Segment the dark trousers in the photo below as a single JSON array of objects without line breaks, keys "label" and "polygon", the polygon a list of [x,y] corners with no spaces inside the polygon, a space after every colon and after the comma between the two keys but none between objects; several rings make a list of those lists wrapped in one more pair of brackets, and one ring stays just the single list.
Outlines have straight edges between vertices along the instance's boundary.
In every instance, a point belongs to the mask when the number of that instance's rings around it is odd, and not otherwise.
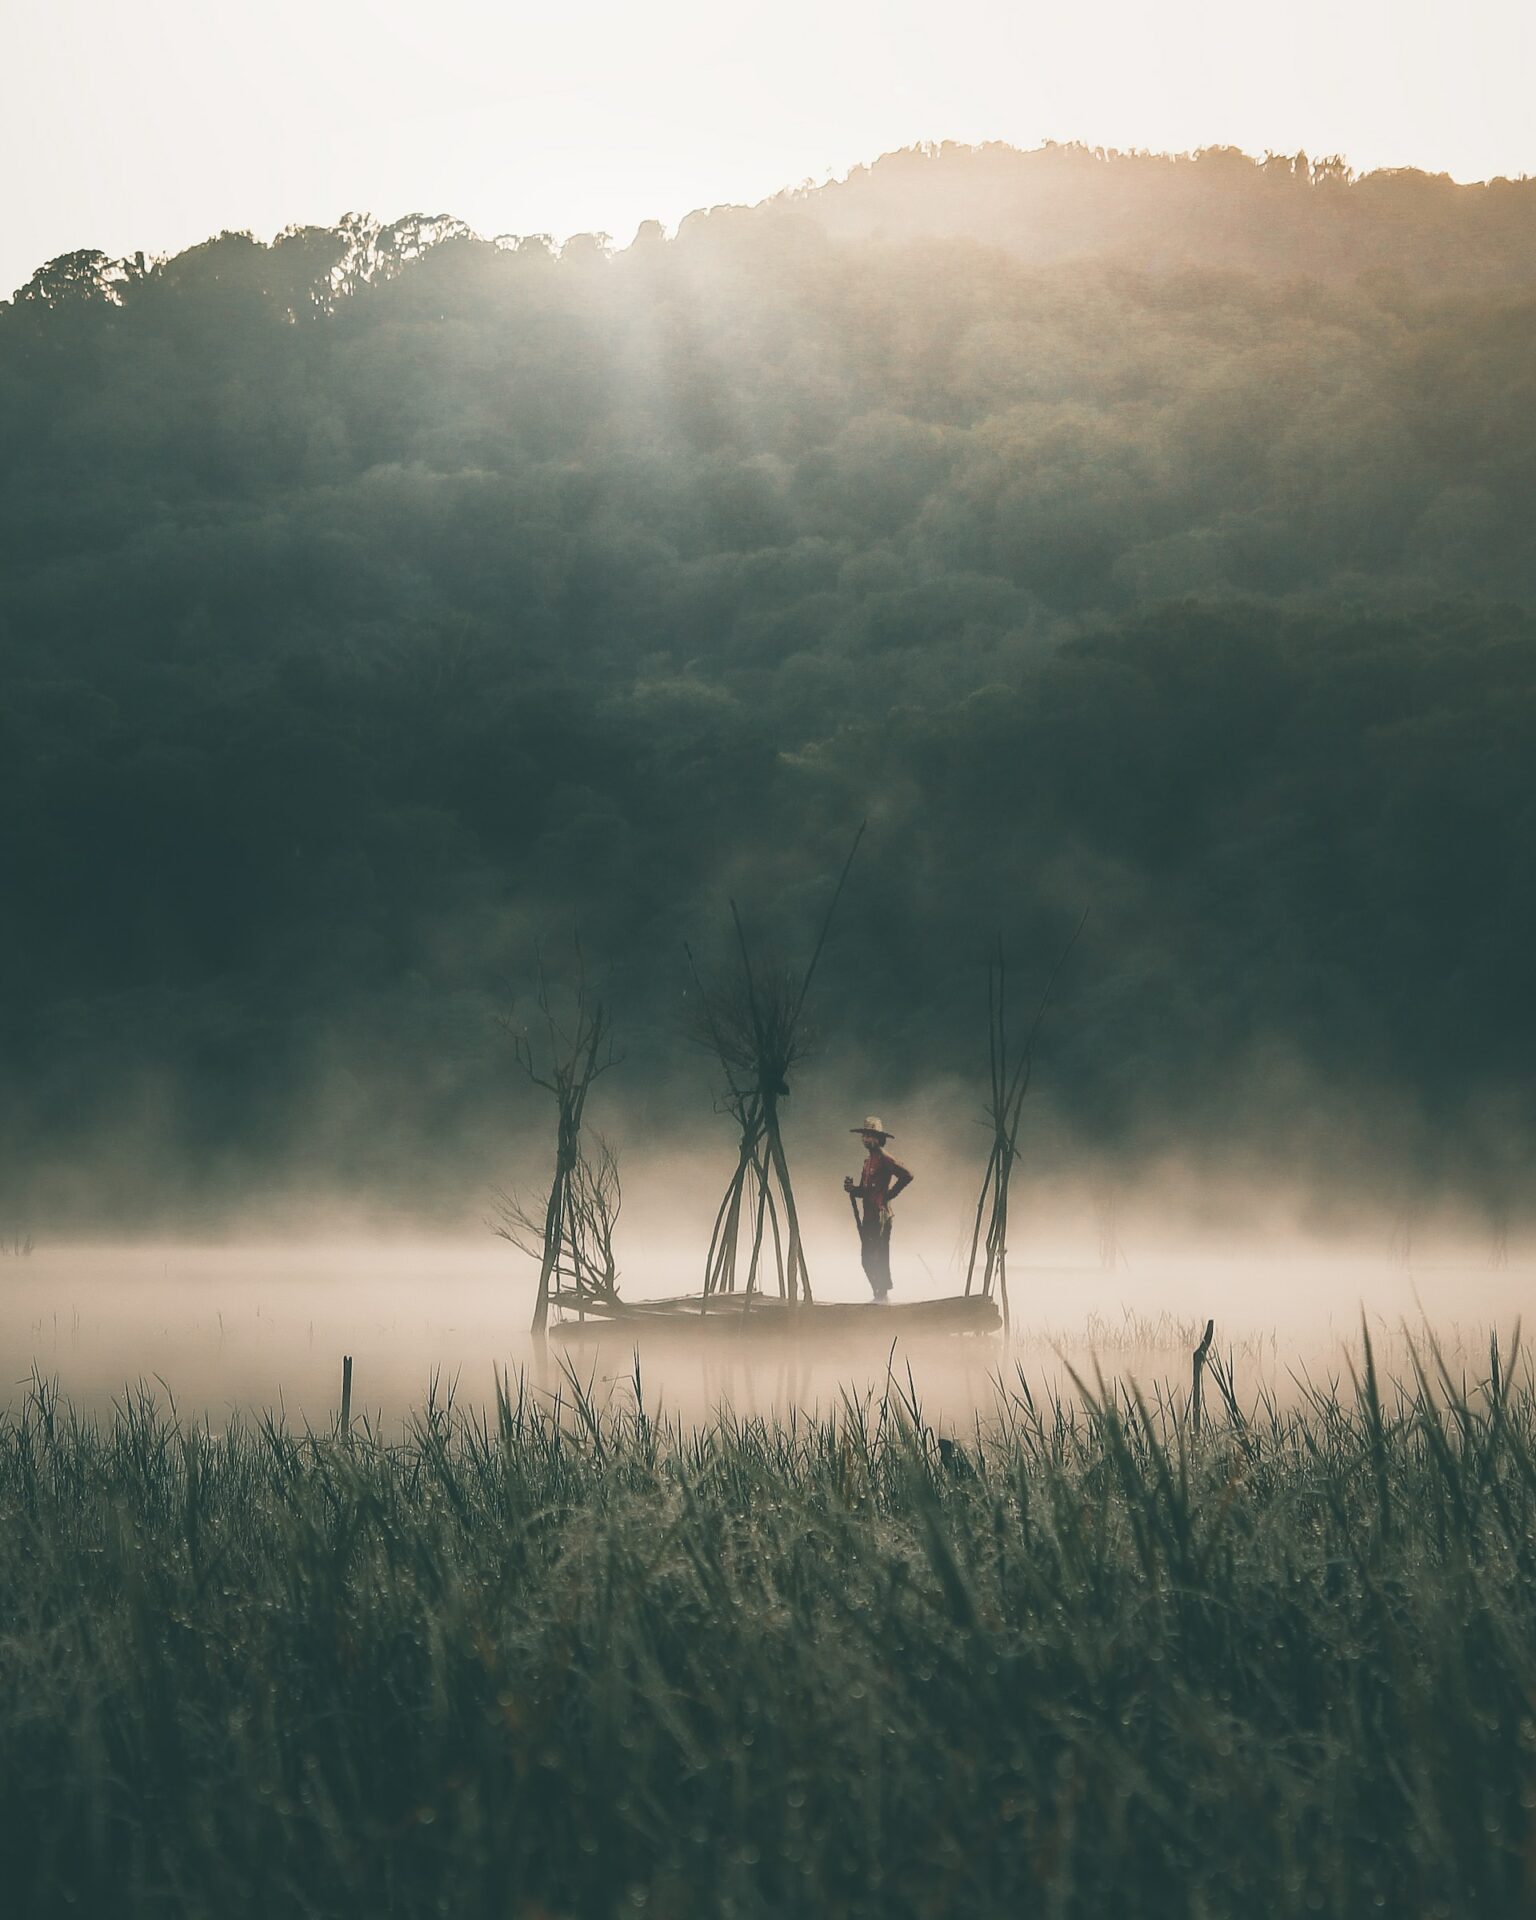
[{"label": "dark trousers", "polygon": [[890,1250],[892,1218],[889,1210],[882,1208],[860,1222],[861,1264],[876,1297],[882,1297],[891,1291]]}]

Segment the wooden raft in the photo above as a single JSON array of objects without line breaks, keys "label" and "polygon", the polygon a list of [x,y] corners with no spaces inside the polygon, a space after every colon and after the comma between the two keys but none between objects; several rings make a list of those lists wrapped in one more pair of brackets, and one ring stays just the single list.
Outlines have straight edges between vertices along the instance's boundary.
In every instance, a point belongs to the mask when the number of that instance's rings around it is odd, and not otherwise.
[{"label": "wooden raft", "polygon": [[[897,1336],[984,1334],[1000,1329],[1003,1320],[996,1299],[979,1293],[880,1306],[869,1303],[795,1301],[753,1292],[703,1294],[651,1301],[594,1303],[590,1298],[580,1301],[581,1319],[563,1319],[550,1329],[566,1342],[636,1335],[648,1337],[871,1337],[887,1342]],[[577,1303],[556,1302],[574,1313]]]}]

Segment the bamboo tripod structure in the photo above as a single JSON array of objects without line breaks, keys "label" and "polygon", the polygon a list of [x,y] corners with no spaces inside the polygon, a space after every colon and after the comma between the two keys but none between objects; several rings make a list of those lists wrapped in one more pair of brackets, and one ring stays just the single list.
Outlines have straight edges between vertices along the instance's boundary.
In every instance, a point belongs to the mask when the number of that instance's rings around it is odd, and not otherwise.
[{"label": "bamboo tripod structure", "polygon": [[988,1012],[990,1084],[986,1116],[993,1136],[976,1209],[967,1268],[965,1293],[997,1298],[1006,1332],[1011,1323],[1007,1271],[1010,1190],[1023,1107],[1032,1076],[1034,1044],[1060,972],[1086,923],[1086,909],[1052,970],[1018,1056],[1011,1054],[1007,1018],[1008,969],[1001,935],[988,968]]},{"label": "bamboo tripod structure", "polygon": [[555,1019],[541,966],[538,1004],[546,1027],[548,1066],[539,1071],[531,1036],[504,1019],[501,1023],[512,1039],[517,1062],[531,1082],[553,1095],[557,1108],[555,1168],[539,1229],[528,1210],[513,1197],[503,1198],[500,1234],[540,1259],[540,1275],[531,1331],[538,1337],[546,1332],[551,1302],[580,1307],[586,1301],[617,1299],[611,1232],[618,1209],[618,1181],[614,1160],[604,1147],[595,1166],[582,1151],[582,1126],[587,1098],[594,1081],[616,1061],[608,1017],[602,1004],[588,1002],[584,975],[578,972],[573,1019],[567,1027]]},{"label": "bamboo tripod structure", "polygon": [[812,1301],[812,1289],[780,1120],[780,1102],[789,1095],[789,1073],[805,1052],[802,1013],[865,827],[861,825],[842,869],[809,963],[798,977],[785,968],[755,963],[737,903],[730,902],[736,949],[736,976],[713,992],[705,986],[690,950],[685,949],[699,996],[704,1036],[720,1063],[726,1081],[725,1109],[736,1122],[739,1139],[737,1164],[716,1215],[705,1265],[704,1296],[763,1292],[764,1254],[770,1244],[778,1296],[791,1302]]},{"label": "bamboo tripod structure", "polygon": [[777,1202],[773,1193],[773,1165],[766,1147],[766,1123],[758,1100],[728,1096],[727,1105],[741,1131],[738,1165],[717,1212],[706,1261],[705,1294],[732,1293],[736,1290],[738,1252],[740,1248],[744,1214],[751,1223],[750,1256],[744,1290],[749,1294],[758,1290],[766,1228],[771,1230],[774,1266],[781,1298],[787,1294],[783,1238]]}]

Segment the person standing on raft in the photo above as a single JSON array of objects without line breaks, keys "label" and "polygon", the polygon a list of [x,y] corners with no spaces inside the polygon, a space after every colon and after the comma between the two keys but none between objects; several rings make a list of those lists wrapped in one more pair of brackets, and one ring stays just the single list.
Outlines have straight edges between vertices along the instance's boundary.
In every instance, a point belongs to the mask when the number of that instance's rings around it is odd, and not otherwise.
[{"label": "person standing on raft", "polygon": [[913,1174],[883,1150],[891,1136],[878,1116],[867,1116],[862,1126],[849,1130],[860,1134],[867,1155],[857,1182],[845,1176],[844,1187],[852,1199],[860,1234],[862,1265],[877,1304],[884,1304],[891,1292],[890,1245],[892,1226],[891,1202],[913,1181]]}]

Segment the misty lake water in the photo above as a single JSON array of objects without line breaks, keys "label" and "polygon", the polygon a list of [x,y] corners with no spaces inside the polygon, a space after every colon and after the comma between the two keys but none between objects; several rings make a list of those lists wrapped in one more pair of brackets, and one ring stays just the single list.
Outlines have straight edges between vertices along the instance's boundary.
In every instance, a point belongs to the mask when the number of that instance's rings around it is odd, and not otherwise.
[{"label": "misty lake water", "polygon": [[[221,1425],[234,1414],[274,1410],[296,1425],[329,1426],[338,1408],[342,1355],[354,1356],[354,1406],[395,1435],[437,1382],[468,1408],[492,1404],[496,1367],[546,1390],[558,1384],[555,1342],[542,1369],[527,1330],[533,1287],[527,1263],[488,1236],[472,1241],[50,1247],[0,1260],[0,1406],[19,1407],[34,1369],[82,1411],[103,1414],[141,1383],[185,1418]],[[1215,1317],[1218,1351],[1232,1351],[1240,1394],[1264,1386],[1288,1398],[1297,1372],[1345,1374],[1346,1349],[1358,1346],[1362,1309],[1389,1365],[1406,1372],[1401,1326],[1429,1326],[1471,1378],[1485,1366],[1489,1328],[1509,1329],[1531,1294],[1536,1265],[1526,1247],[1493,1264],[1485,1246],[1428,1250],[1412,1265],[1376,1246],[1196,1244],[1139,1252],[1131,1270],[1110,1271],[1085,1259],[1013,1264],[1013,1337],[886,1346],[880,1337],[837,1350],[806,1342],[795,1353],[715,1344],[645,1354],[641,1370],[648,1407],[695,1421],[726,1405],[742,1415],[831,1412],[845,1393],[879,1393],[892,1363],[904,1383],[909,1365],[928,1417],[959,1429],[996,1411],[998,1388],[1023,1370],[1035,1392],[1071,1392],[1069,1368],[1142,1382],[1187,1382],[1191,1329]],[[572,1363],[600,1395],[630,1396],[633,1353],[618,1339],[571,1350]],[[636,1298],[677,1290],[678,1262],[658,1246],[650,1263],[627,1271],[626,1292]],[[820,1298],[859,1299],[857,1269],[820,1288]],[[927,1277],[906,1298],[950,1292],[951,1283]]]}]

